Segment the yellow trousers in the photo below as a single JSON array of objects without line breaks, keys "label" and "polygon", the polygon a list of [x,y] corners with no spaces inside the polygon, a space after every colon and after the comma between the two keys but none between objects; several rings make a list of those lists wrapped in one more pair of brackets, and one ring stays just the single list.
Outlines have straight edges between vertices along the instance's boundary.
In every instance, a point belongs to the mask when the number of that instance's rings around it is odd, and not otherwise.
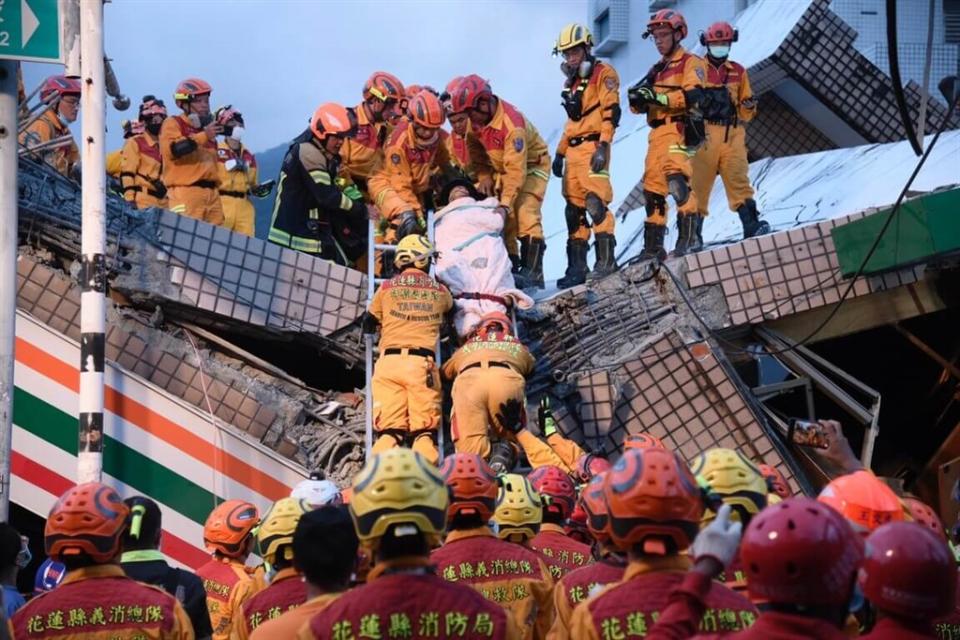
[{"label": "yellow trousers", "polygon": [[226,195],[221,195],[221,202],[224,218],[224,222],[222,226],[233,231],[253,237],[255,234],[255,209],[253,204],[247,197],[238,197]]},{"label": "yellow trousers", "polygon": [[377,453],[395,447],[404,445],[404,439],[414,439],[410,446],[433,464],[438,462],[438,453],[434,438],[441,419],[441,389],[439,372],[432,358],[403,354],[382,355],[375,366],[372,384],[374,427],[377,437],[372,452]]},{"label": "yellow trousers", "polygon": [[546,193],[549,167],[549,156],[544,156],[546,160],[545,167],[530,167],[525,180],[513,203],[510,213],[504,223],[504,242],[510,255],[520,255],[517,241],[518,237],[529,237],[542,240],[544,236],[542,224],[542,206],[544,197]]},{"label": "yellow trousers", "polygon": [[[595,142],[585,142],[577,146],[572,146],[567,149],[562,191],[565,200],[583,209],[587,193],[592,192],[598,196],[606,206],[614,199],[609,176],[609,159],[607,168],[600,172],[593,172],[590,165],[591,158],[599,143]],[[607,208],[607,215],[599,225],[592,225],[593,234],[603,233],[615,234],[615,217]],[[568,234],[569,239],[590,240],[591,228],[581,224],[577,230]]]},{"label": "yellow trousers", "polygon": [[[651,130],[649,136],[649,144],[646,157],[643,184],[644,190],[666,197],[670,193],[667,177],[671,175],[683,175],[689,181],[692,175],[690,155],[684,144],[680,123],[668,122]],[[684,205],[678,205],[678,213],[689,214],[696,213],[698,209],[696,194],[692,189]],[[666,211],[655,213],[647,218],[646,222],[663,226],[667,225]]]},{"label": "yellow trousers", "polygon": [[708,206],[715,179],[719,175],[722,179],[730,210],[737,211],[748,198],[753,198],[754,191],[750,184],[748,172],[749,168],[747,154],[745,130],[743,126],[728,126],[706,123],[706,143],[692,159],[692,188],[697,197],[699,214],[703,216],[708,215]]},{"label": "yellow trousers", "polygon": [[217,190],[204,187],[192,186],[175,186],[168,188],[167,198],[169,205],[169,209],[175,213],[216,225],[222,225],[224,221],[224,215],[219,194]]}]

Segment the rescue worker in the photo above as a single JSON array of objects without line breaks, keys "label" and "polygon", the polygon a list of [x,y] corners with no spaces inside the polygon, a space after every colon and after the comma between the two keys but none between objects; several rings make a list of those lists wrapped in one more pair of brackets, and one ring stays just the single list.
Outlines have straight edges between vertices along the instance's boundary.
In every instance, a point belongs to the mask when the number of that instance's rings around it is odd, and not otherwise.
[{"label": "rescue worker", "polygon": [[439,371],[435,363],[435,348],[446,313],[452,308],[453,301],[448,289],[429,275],[430,265],[434,258],[434,247],[426,237],[414,234],[404,237],[397,246],[393,262],[399,274],[379,286],[363,319],[363,333],[372,334],[380,327],[380,356],[377,360],[371,382],[373,399],[374,422],[373,427],[378,435],[372,451],[378,453],[394,447],[409,445],[433,464],[437,462],[436,434],[441,422],[441,389]]},{"label": "rescue worker", "polygon": [[553,577],[558,580],[575,569],[589,564],[593,559],[590,547],[566,536],[562,525],[572,512],[577,497],[576,490],[570,477],[557,466],[547,465],[534,469],[529,475],[529,480],[533,489],[546,499],[543,511],[543,519],[539,532],[530,542],[530,547],[541,555],[547,564]]},{"label": "rescue worker", "polygon": [[255,237],[255,211],[253,203],[249,200],[250,195],[260,198],[267,197],[273,185],[269,182],[262,184],[258,184],[258,172],[256,156],[243,145],[244,122],[242,114],[231,106],[219,107],[215,113],[215,120],[223,129],[223,140],[218,142],[217,148],[219,191],[224,217],[223,227],[251,237]]},{"label": "rescue worker", "polygon": [[510,321],[504,314],[495,312],[486,315],[465,342],[444,364],[442,370],[444,377],[453,381],[452,396],[451,432],[456,451],[460,453],[474,453],[496,465],[497,472],[509,472],[512,468],[513,440],[520,444],[533,466],[562,463],[551,449],[525,427],[525,377],[533,372],[534,360],[528,349],[512,334]]},{"label": "rescue worker", "polygon": [[[18,135],[19,145],[27,149],[27,155],[50,166],[63,176],[75,179],[80,160],[79,151],[68,126],[78,118],[81,93],[80,81],[64,76],[50,76],[43,83],[39,92],[41,102],[48,105],[47,109]],[[70,139],[60,143],[52,142],[69,135]]]},{"label": "rescue worker", "polygon": [[395,121],[403,115],[402,103],[405,99],[405,89],[398,77],[383,71],[375,71],[365,82],[362,93],[363,101],[354,108],[357,123],[355,135],[345,141],[340,152],[343,168],[350,178],[363,193],[368,193],[368,181],[373,174],[375,169],[383,161],[383,148],[387,140],[391,127],[390,122]]},{"label": "rescue worker", "polygon": [[587,257],[592,227],[595,243],[596,259],[592,273],[596,277],[603,277],[615,271],[615,218],[608,208],[613,196],[609,172],[612,139],[620,118],[619,76],[612,66],[596,59],[591,51],[594,44],[591,32],[582,24],[570,23],[560,32],[553,53],[563,55],[564,62],[560,65],[566,79],[561,95],[568,118],[555,153],[552,168],[554,175],[563,179],[563,194],[566,201],[565,214],[568,233],[567,248],[567,269],[564,277],[558,280],[558,287],[565,288],[584,283],[588,272]]},{"label": "rescue worker", "polygon": [[[541,397],[538,409],[538,424],[540,432],[559,461],[554,461],[549,463],[557,466],[570,475],[577,476],[583,470],[584,474],[580,479],[581,483],[588,480],[594,474],[588,470],[598,464],[605,464],[605,460],[585,451],[575,442],[563,436],[560,432],[552,411],[551,402],[549,396],[545,395]],[[534,467],[539,466],[541,461],[530,461]]]},{"label": "rescue worker", "polygon": [[396,448],[372,456],[354,480],[354,493],[349,507],[361,544],[377,561],[367,577],[367,583],[352,590],[349,597],[337,599],[310,620],[309,626],[300,632],[300,638],[413,637],[514,639],[522,637],[511,616],[500,606],[487,600],[470,586],[448,582],[434,574],[429,549],[438,545],[444,532],[449,502],[448,491],[438,470],[420,454],[408,449]]},{"label": "rescue worker", "polygon": [[884,524],[905,519],[903,508],[896,494],[883,482],[867,470],[862,470],[835,478],[823,488],[817,500],[831,506],[848,520],[857,532],[864,536]]},{"label": "rescue worker", "polygon": [[448,581],[471,586],[487,599],[504,607],[512,615],[524,639],[543,638],[551,626],[553,615],[551,600],[553,581],[546,566],[536,552],[497,538],[487,525],[493,515],[499,491],[499,482],[493,470],[480,456],[470,453],[457,453],[445,459],[440,471],[450,492],[450,504],[447,515],[448,533],[443,545],[431,553],[431,561],[436,565],[438,574]]},{"label": "rescue worker", "polygon": [[144,496],[134,496],[123,501],[130,510],[130,525],[124,532],[122,539],[123,552],[120,558],[121,567],[127,576],[137,581],[162,588],[180,602],[189,617],[196,639],[211,638],[212,629],[202,580],[194,573],[185,569],[170,567],[160,550],[162,531],[162,514],[156,502]]},{"label": "rescue worker", "polygon": [[775,466],[764,464],[759,464],[758,468],[767,482],[768,492],[778,496],[782,499],[790,498],[793,494],[786,480],[780,471]]},{"label": "rescue worker", "polygon": [[231,640],[247,640],[252,632],[264,622],[278,618],[282,614],[303,604],[307,598],[306,584],[294,565],[293,536],[299,520],[310,509],[306,503],[288,496],[275,502],[264,517],[256,532],[258,554],[263,560],[271,577],[267,586],[253,596],[242,605],[240,615],[234,616],[231,635]]},{"label": "rescue worker", "polygon": [[560,629],[569,629],[571,617],[576,606],[593,595],[602,587],[621,581],[627,563],[625,554],[619,551],[611,542],[608,512],[603,495],[605,472],[595,476],[582,490],[578,501],[586,515],[586,523],[588,530],[594,541],[593,553],[596,561],[586,566],[575,569],[561,578],[554,589],[553,603],[556,614],[553,627],[548,637],[563,636],[565,632]]},{"label": "rescue worker", "polygon": [[530,541],[538,534],[542,522],[543,508],[543,501],[540,495],[535,491],[526,477],[520,474],[508,473],[501,476],[496,506],[493,517],[498,537],[503,540],[529,548]]},{"label": "rescue worker", "polygon": [[307,512],[300,517],[293,535],[293,563],[297,571],[301,573],[306,584],[307,600],[300,606],[282,613],[278,618],[268,620],[259,625],[250,636],[251,640],[270,640],[296,637],[297,632],[314,616],[348,590],[351,576],[356,567],[358,540],[347,507],[342,505],[328,505]]},{"label": "rescue worker", "polygon": [[382,221],[386,222],[385,241],[392,244],[408,235],[426,233],[426,211],[433,208],[432,177],[449,163],[445,141],[448,134],[441,129],[446,117],[438,96],[428,90],[423,90],[408,100],[407,119],[400,122],[393,131],[385,148],[385,161],[375,170],[368,183],[370,195],[380,212]]},{"label": "rescue worker", "polygon": [[[747,71],[743,66],[728,59],[731,45],[738,40],[738,31],[722,20],[711,25],[700,36],[700,43],[707,48],[704,85],[701,109],[705,123],[705,143],[692,159],[692,188],[697,197],[699,215],[703,218],[707,217],[711,192],[717,174],[722,178],[730,209],[737,212],[741,221],[745,239],[770,232],[769,224],[759,219],[754,193],[749,181],[745,125],[757,115],[757,103],[751,89]],[[697,237],[697,244],[702,246],[702,237]]]},{"label": "rescue worker", "polygon": [[167,189],[163,181],[162,159],[160,149],[159,136],[162,124],[167,117],[167,111],[163,101],[151,95],[145,95],[140,105],[138,118],[144,130],[127,139],[121,151],[121,168],[120,177],[124,199],[138,209],[153,207],[168,208]]},{"label": "rescue worker", "polygon": [[865,556],[859,571],[858,583],[864,595],[878,614],[878,620],[870,632],[862,637],[866,640],[910,640],[937,637],[933,621],[952,612],[956,604],[957,584],[957,571],[956,562],[947,544],[933,532],[919,524],[906,522],[893,522],[879,527],[868,536],[865,543]]},{"label": "rescue worker", "polygon": [[[485,152],[494,170],[494,179],[499,185],[498,199],[505,212],[504,240],[515,269],[515,278],[519,288],[543,288],[542,262],[546,246],[543,234],[541,209],[549,178],[550,160],[548,148],[534,126],[512,105],[493,94],[490,85],[476,74],[464,77],[451,94],[451,110],[452,114],[467,113],[470,119],[471,133],[467,140],[477,149],[476,153]],[[519,253],[517,246],[518,238],[520,243]]]},{"label": "rescue worker", "polygon": [[464,77],[458,76],[447,84],[446,89],[440,96],[451,130],[444,142],[447,147],[448,157],[451,165],[467,175],[481,194],[488,197],[494,195],[494,187],[493,170],[488,157],[481,145],[468,145],[467,137],[470,131],[470,120],[467,112],[453,113],[451,93]]},{"label": "rescue worker", "polygon": [[366,252],[368,211],[366,205],[347,196],[336,181],[341,165],[340,150],[353,131],[350,115],[343,106],[333,103],[324,103],[313,114],[309,128],[294,139],[283,159],[268,238],[270,242],[306,253],[349,267]]},{"label": "rescue worker", "polygon": [[640,258],[651,259],[662,254],[667,222],[666,195],[672,195],[677,207],[677,224],[679,232],[674,254],[680,255],[699,250],[699,237],[702,219],[698,212],[697,194],[691,188],[691,159],[702,140],[702,121],[689,117],[700,105],[705,77],[702,60],[684,49],[680,43],[687,36],[688,30],[684,16],[672,9],[662,9],[650,17],[644,37],[652,36],[661,59],[638,84],[628,89],[629,108],[635,113],[646,113],[650,131],[643,179],[646,216],[644,230],[644,246]]},{"label": "rescue worker", "polygon": [[[122,196],[122,188],[114,185],[119,185],[122,168],[122,148],[106,153],[106,166],[105,170],[108,177],[108,188]],[[125,141],[137,134],[143,133],[144,129],[143,123],[139,121],[132,121],[125,119],[121,121],[121,127],[123,134],[123,140]]]},{"label": "rescue worker", "polygon": [[205,547],[214,555],[210,561],[196,569],[203,582],[207,595],[207,603],[213,629],[213,640],[225,640],[229,638],[234,616],[239,615],[244,604],[265,586],[261,572],[249,568],[244,564],[254,545],[254,530],[261,520],[256,505],[242,500],[234,499],[223,502],[213,510],[206,520],[203,534]]},{"label": "rescue worker", "polygon": [[[683,553],[695,538],[704,508],[700,490],[693,475],[676,454],[661,448],[627,450],[604,478],[603,493],[608,512],[609,530],[613,543],[629,556],[622,581],[580,604],[574,609],[569,629],[554,629],[557,638],[593,639],[645,635],[654,624],[656,615],[668,605],[668,594],[685,580],[683,571],[691,566],[691,558]],[[756,610],[749,600],[720,584],[707,580],[705,585],[707,614],[695,619],[705,637],[714,637],[749,626],[756,618]],[[721,513],[726,516],[728,507],[722,507]]]},{"label": "rescue worker", "polygon": [[113,488],[93,482],[77,485],[67,490],[51,508],[44,529],[45,550],[50,559],[66,564],[67,574],[58,588],[36,596],[14,614],[7,624],[11,637],[18,639],[70,639],[89,640],[108,638],[130,639],[149,637],[160,640],[191,640],[195,637],[188,616],[177,599],[157,587],[140,583],[126,576],[118,564],[121,551],[121,537],[128,524],[129,510]]},{"label": "rescue worker", "polygon": [[224,224],[224,216],[218,190],[219,182],[217,155],[217,136],[223,132],[222,126],[215,122],[210,110],[211,85],[199,78],[188,78],[178,85],[174,94],[175,103],[182,110],[182,114],[166,118],[161,126],[159,137],[163,182],[167,189],[169,208],[175,213],[216,225]]}]

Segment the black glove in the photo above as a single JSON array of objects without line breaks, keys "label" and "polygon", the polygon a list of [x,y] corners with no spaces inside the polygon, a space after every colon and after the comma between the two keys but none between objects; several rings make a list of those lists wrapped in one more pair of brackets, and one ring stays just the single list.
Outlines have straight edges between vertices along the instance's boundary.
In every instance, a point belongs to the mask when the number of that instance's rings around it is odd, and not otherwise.
[{"label": "black glove", "polygon": [[499,405],[500,412],[495,417],[499,425],[504,429],[515,434],[520,432],[523,428],[523,405],[518,399],[512,398],[504,402]]},{"label": "black glove", "polygon": [[258,198],[264,198],[268,196],[272,190],[275,184],[275,180],[267,180],[251,188],[251,194]]},{"label": "black glove", "polygon": [[591,170],[595,173],[603,171],[606,167],[609,155],[609,143],[601,140],[598,144],[596,149],[591,157]]},{"label": "black glove", "polygon": [[552,171],[555,176],[562,179],[564,168],[564,161],[565,157],[563,154],[557,153],[553,161],[552,166]]},{"label": "black glove", "polygon": [[364,312],[364,313],[361,319],[361,327],[363,335],[372,335],[376,333],[379,326],[379,320],[374,315],[369,312]]},{"label": "black glove", "polygon": [[155,197],[161,198],[165,197],[167,193],[167,189],[165,185],[160,179],[151,181],[154,191],[158,195]]},{"label": "black glove", "polygon": [[552,411],[549,398],[546,395],[541,398],[538,410],[538,425],[542,436],[547,437],[557,431],[557,426]]},{"label": "black glove", "polygon": [[399,216],[397,224],[397,239],[399,240],[408,235],[420,233],[423,231],[417,215],[414,211],[410,210],[402,212]]}]

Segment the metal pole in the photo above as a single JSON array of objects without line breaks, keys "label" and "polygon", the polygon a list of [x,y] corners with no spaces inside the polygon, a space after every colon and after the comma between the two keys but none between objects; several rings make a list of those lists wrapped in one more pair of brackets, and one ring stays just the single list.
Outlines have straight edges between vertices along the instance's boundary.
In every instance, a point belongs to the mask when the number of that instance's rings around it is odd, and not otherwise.
[{"label": "metal pole", "polygon": [[[365,347],[365,379],[366,383],[365,394],[365,461],[369,460],[371,455],[373,442],[373,402],[372,391],[373,359],[373,335],[364,335]],[[375,240],[375,225],[372,220],[368,224],[367,280],[367,306],[368,310],[376,289],[375,263],[376,259]]]},{"label": "metal pole", "polygon": [[105,137],[105,73],[104,65],[103,0],[83,0],[80,5],[81,60],[82,190],[81,337],[78,471],[77,478],[79,483],[101,481],[102,467],[104,388],[105,308],[106,275],[104,257],[106,236],[105,221],[106,196]]},{"label": "metal pole", "polygon": [[17,118],[17,61],[0,60],[0,521],[8,522],[10,493],[10,464],[12,444],[14,381],[14,359],[17,270],[18,212],[17,177],[18,167]]}]

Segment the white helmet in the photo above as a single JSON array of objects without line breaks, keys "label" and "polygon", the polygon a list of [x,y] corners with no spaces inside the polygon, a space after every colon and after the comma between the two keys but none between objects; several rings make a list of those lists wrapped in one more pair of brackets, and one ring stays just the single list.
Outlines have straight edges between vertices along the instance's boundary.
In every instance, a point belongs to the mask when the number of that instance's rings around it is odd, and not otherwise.
[{"label": "white helmet", "polygon": [[342,504],[342,495],[338,486],[331,481],[324,479],[318,474],[312,474],[310,478],[299,482],[292,490],[291,497],[305,502],[313,508],[318,508],[324,506],[333,506]]}]

